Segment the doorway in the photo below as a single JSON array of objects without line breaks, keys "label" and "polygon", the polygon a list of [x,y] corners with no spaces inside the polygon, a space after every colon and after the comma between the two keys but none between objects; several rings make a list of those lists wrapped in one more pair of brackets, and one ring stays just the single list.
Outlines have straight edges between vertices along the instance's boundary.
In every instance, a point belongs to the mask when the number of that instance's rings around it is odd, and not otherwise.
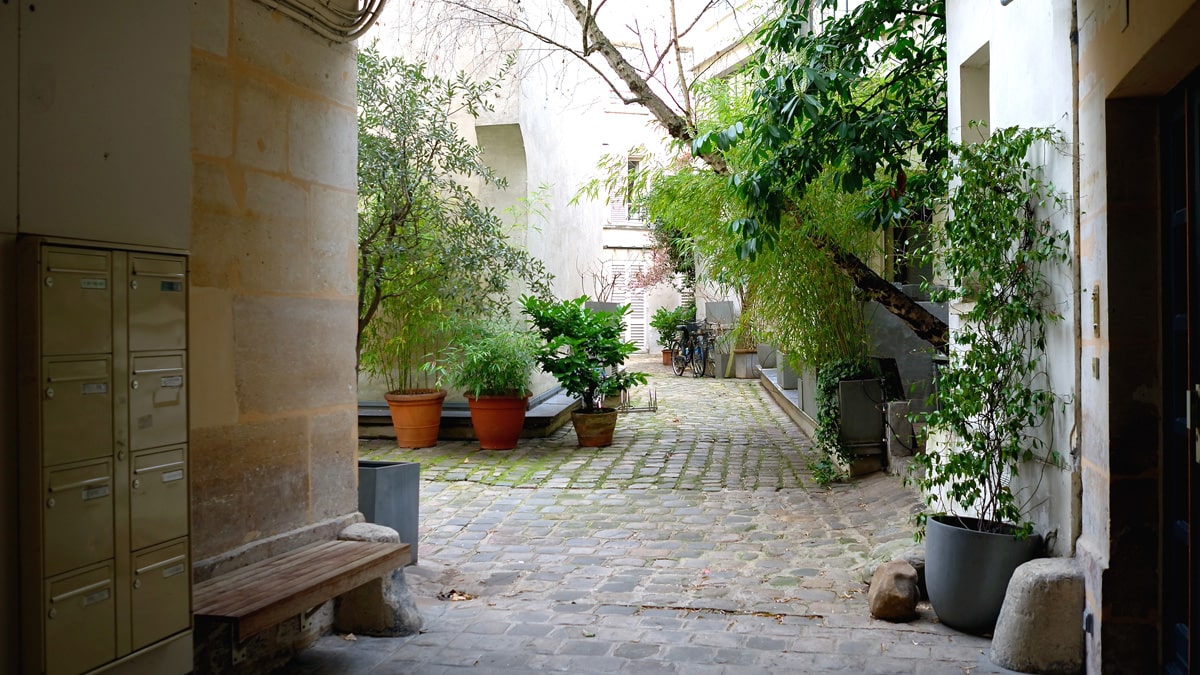
[{"label": "doorway", "polygon": [[1162,163],[1163,325],[1164,444],[1161,471],[1163,527],[1162,552],[1163,669],[1168,673],[1189,674],[1192,664],[1200,664],[1200,640],[1192,640],[1190,633],[1197,624],[1200,595],[1195,581],[1200,551],[1194,546],[1199,496],[1194,488],[1200,475],[1200,233],[1197,197],[1200,193],[1200,71],[1163,99],[1160,154]]}]

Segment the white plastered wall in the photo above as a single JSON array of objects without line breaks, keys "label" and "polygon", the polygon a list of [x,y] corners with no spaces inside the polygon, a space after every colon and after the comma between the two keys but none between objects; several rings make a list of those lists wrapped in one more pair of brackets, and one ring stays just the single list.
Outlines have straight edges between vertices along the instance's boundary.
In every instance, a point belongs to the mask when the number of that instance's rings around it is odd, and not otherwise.
[{"label": "white plastered wall", "polygon": [[[950,0],[948,10],[948,92],[950,137],[957,141],[972,132],[963,128],[978,108],[972,86],[980,81],[976,73],[962,71],[963,66],[987,71],[989,128],[996,129],[1011,126],[1059,128],[1066,140],[1058,152],[1042,147],[1032,159],[1045,167],[1046,177],[1070,202],[1073,185],[1071,149],[1072,117],[1072,83],[1069,3],[1016,2],[1006,7],[994,2],[981,3],[970,0]],[[1051,389],[1063,399],[1063,405],[1048,422],[1045,430],[1052,449],[1062,457],[1062,468],[1039,462],[1028,463],[1013,484],[1027,501],[1037,532],[1049,536],[1053,554],[1070,555],[1079,532],[1078,461],[1074,454],[1078,430],[1074,428],[1076,359],[1072,269],[1069,261],[1051,274],[1051,304],[1064,318],[1049,328],[1046,364]],[[1051,216],[1057,230],[1072,232],[1074,214],[1067,210]],[[985,55],[986,62],[980,63],[979,55]]]}]

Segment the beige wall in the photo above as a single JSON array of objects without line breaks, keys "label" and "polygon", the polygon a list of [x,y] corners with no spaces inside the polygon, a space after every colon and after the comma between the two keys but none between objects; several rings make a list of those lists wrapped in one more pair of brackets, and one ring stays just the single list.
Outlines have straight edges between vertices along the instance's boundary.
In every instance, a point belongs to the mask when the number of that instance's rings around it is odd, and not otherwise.
[{"label": "beige wall", "polygon": [[352,47],[334,46],[249,0],[204,0],[194,9],[191,73],[192,242],[191,350],[192,374],[193,542],[195,558],[200,561],[257,540],[356,511],[356,406],[353,352],[355,321],[355,67]]},{"label": "beige wall", "polygon": [[187,248],[187,207],[190,181],[187,160],[188,3],[183,1],[136,0],[122,3],[67,2],[35,4],[36,12],[21,2],[20,53],[20,231],[97,240],[179,248]]},{"label": "beige wall", "polygon": [[[1114,672],[1146,663],[1146,654],[1158,651],[1157,561],[1159,522],[1157,372],[1146,360],[1159,347],[1131,329],[1146,318],[1148,288],[1155,286],[1152,301],[1162,296],[1157,287],[1158,251],[1146,234],[1158,231],[1157,187],[1149,177],[1157,174],[1156,101],[1133,98],[1163,95],[1200,64],[1193,40],[1200,29],[1200,10],[1192,0],[1110,2],[1102,0],[1079,0],[1081,182],[1081,280],[1083,289],[1100,288],[1099,338],[1084,331],[1081,359],[1085,365],[1098,358],[1100,377],[1084,376],[1082,384],[1083,425],[1082,430],[1083,529],[1077,552],[1086,569],[1088,608],[1101,620],[1088,645],[1089,672]],[[1087,307],[1083,322],[1090,326],[1093,316]]]}]

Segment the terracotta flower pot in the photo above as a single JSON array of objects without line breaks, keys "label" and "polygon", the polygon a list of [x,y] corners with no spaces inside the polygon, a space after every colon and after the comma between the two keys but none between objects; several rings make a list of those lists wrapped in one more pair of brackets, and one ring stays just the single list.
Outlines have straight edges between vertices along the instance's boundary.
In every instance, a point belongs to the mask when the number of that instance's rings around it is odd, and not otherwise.
[{"label": "terracotta flower pot", "polygon": [[467,394],[466,398],[471,412],[471,422],[482,450],[505,450],[515,448],[518,443],[526,415],[528,396],[481,396],[477,398]]},{"label": "terracotta flower pot", "polygon": [[447,392],[440,390],[425,389],[388,392],[385,396],[392,418],[397,437],[397,446],[408,448],[422,448],[436,445],[440,426],[442,407]]},{"label": "terracotta flower pot", "polygon": [[672,366],[673,351],[669,349],[662,349],[662,364],[665,366]]},{"label": "terracotta flower pot", "polygon": [[572,422],[576,432],[580,447],[606,447],[612,444],[618,414],[616,410],[602,408],[600,412],[592,413],[572,412]]}]

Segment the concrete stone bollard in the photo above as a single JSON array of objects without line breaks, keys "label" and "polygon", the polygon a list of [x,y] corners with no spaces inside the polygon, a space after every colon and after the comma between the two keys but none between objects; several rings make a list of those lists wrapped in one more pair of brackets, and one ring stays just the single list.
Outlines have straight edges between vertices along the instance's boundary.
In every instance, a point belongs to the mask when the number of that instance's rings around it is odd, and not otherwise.
[{"label": "concrete stone bollard", "polygon": [[[423,621],[407,584],[403,567],[395,570],[388,576],[373,580],[337,598],[334,619],[334,629],[340,632],[380,637],[397,637],[415,634],[420,630]],[[400,537],[396,530],[381,525],[366,523],[357,523],[344,528],[339,534],[339,540],[392,543],[400,543]]]},{"label": "concrete stone bollard", "polygon": [[1077,673],[1082,671],[1084,655],[1084,635],[1082,626],[1085,598],[1083,570],[1074,558],[1046,558],[1033,560],[1018,567],[1011,578],[993,636],[991,659],[997,666],[1028,673],[1055,674]]}]

